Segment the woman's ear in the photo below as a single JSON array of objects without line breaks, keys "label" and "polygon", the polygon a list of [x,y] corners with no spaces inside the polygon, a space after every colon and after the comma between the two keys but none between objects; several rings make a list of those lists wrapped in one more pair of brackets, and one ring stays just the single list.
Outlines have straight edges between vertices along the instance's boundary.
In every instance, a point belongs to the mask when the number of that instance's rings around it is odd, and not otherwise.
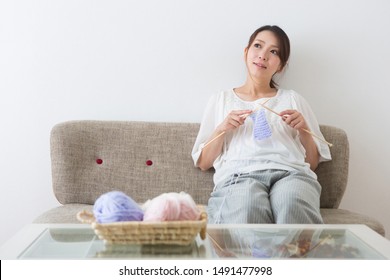
[{"label": "woman's ear", "polygon": [[248,52],[248,48],[247,46],[244,50],[244,57],[246,60]]},{"label": "woman's ear", "polygon": [[278,73],[282,72],[287,64],[286,62],[286,65],[282,66],[282,64],[279,65],[278,69],[275,74]]}]

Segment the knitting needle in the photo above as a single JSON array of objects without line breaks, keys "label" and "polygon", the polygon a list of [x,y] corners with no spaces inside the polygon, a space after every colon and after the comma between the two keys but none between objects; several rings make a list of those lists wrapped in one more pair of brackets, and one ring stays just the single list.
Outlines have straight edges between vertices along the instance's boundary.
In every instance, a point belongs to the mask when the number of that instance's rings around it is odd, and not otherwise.
[{"label": "knitting needle", "polygon": [[333,146],[333,144],[329,142],[324,139],[323,139],[315,134],[311,131],[306,129],[301,129],[308,133],[312,135],[312,136],[325,143],[331,147]]},{"label": "knitting needle", "polygon": [[223,252],[225,250],[222,248],[221,247],[215,239],[208,233],[208,235],[210,239],[214,244],[215,245],[217,246],[219,250]]},{"label": "knitting needle", "polygon": [[[202,148],[203,149],[221,136],[225,134],[227,132],[225,131],[222,132],[216,136],[204,145]],[[260,103],[253,110],[251,114],[252,114],[253,113],[260,109],[262,105],[263,107],[264,105],[264,104],[268,102],[271,98],[270,98],[263,103],[262,104]],[[243,114],[245,115],[241,115],[241,117],[246,118],[250,115],[250,114]]]},{"label": "knitting needle", "polygon": [[203,149],[209,145],[214,141],[218,139],[218,138],[226,133],[226,131],[224,131],[222,132],[216,136],[204,145],[202,148]]},{"label": "knitting needle", "polygon": [[[203,149],[209,145],[214,141],[218,139],[218,138],[226,133],[226,131],[224,131],[222,132],[216,136],[204,145],[202,149]],[[245,118],[249,116],[251,114],[245,114],[239,117],[243,117]]]},{"label": "knitting needle", "polygon": [[[333,146],[333,144],[328,142],[324,139],[318,136],[311,131],[306,129],[301,129],[304,131],[308,133],[314,137],[327,144],[331,147]],[[277,115],[280,116],[280,114],[268,107],[263,104],[259,103],[259,105],[260,105],[264,108]]]}]

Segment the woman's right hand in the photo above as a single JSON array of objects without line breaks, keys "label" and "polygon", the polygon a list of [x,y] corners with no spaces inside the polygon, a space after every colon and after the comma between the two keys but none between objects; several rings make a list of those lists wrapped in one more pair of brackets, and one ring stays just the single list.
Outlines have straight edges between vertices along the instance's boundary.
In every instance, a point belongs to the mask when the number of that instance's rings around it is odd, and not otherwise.
[{"label": "woman's right hand", "polygon": [[224,137],[219,137],[227,132],[237,128],[243,124],[244,124],[245,120],[252,112],[252,110],[234,110],[229,113],[221,124],[217,126],[216,130],[215,130],[210,139],[204,147],[200,156],[198,160],[197,165],[201,170],[207,170],[212,166],[215,159],[219,156],[222,151]]},{"label": "woman's right hand", "polygon": [[248,116],[252,113],[252,110],[233,110],[228,114],[224,120],[216,129],[219,133],[224,132],[226,132],[225,133],[229,131],[237,128],[243,124]]}]

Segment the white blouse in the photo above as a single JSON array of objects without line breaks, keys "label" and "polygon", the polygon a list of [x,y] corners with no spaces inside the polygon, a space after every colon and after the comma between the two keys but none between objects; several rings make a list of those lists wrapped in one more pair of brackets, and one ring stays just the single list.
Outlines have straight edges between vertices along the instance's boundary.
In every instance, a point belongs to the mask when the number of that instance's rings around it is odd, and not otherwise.
[{"label": "white blouse", "polygon": [[[299,134],[297,130],[290,127],[276,114],[265,110],[266,119],[270,127],[272,135],[266,139],[258,140],[253,137],[253,120],[249,116],[243,125],[236,129],[225,134],[224,144],[222,152],[213,163],[215,170],[214,183],[217,184],[233,174],[251,172],[256,170],[277,169],[291,171],[295,170],[303,171],[316,179],[316,174],[310,169],[310,165],[305,162],[305,150],[299,139]],[[232,89],[213,95],[210,99],[204,113],[199,132],[192,151],[192,157],[196,166],[204,145],[216,128],[232,110],[254,109],[259,107],[259,103],[267,101],[266,106],[277,112],[292,109],[299,111],[304,117],[310,130],[318,136],[323,137],[315,116],[310,107],[303,97],[294,91],[290,90],[279,89],[275,97],[270,98],[262,98],[255,101],[245,101],[239,98]],[[328,145],[313,137],[320,155],[320,162],[331,160],[330,151]]]}]

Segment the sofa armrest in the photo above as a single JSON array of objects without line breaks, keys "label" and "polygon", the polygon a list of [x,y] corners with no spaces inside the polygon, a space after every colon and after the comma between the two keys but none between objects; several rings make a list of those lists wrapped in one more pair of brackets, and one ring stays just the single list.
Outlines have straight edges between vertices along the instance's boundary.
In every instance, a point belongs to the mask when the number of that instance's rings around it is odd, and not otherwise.
[{"label": "sofa armrest", "polygon": [[331,126],[321,125],[320,128],[326,140],[334,144],[330,149],[332,158],[331,161],[320,163],[315,172],[322,187],[321,202],[321,208],[338,208],[347,186],[349,165],[349,144],[347,134],[342,129]]}]

